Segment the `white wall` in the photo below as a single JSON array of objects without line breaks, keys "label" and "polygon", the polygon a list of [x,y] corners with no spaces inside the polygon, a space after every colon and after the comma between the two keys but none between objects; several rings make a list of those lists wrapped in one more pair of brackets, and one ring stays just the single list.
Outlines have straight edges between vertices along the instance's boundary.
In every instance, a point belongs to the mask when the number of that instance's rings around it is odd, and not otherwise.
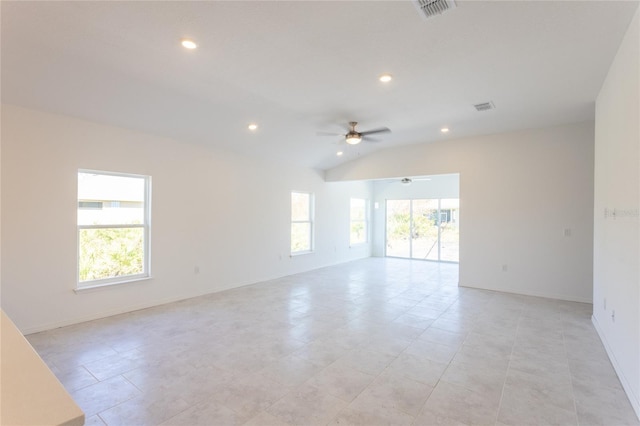
[{"label": "white wall", "polygon": [[[460,229],[460,285],[584,302],[592,301],[593,217],[593,122],[416,145],[379,151],[369,156],[327,171],[327,180],[339,181],[454,173],[460,173],[461,224]],[[570,230],[571,236],[564,236],[564,229]],[[507,265],[507,272],[502,272],[502,265]]]},{"label": "white wall", "polygon": [[[639,418],[640,414],[640,232],[638,214],[640,207],[640,68],[639,63],[640,49],[639,10],[635,16],[609,70],[596,102],[594,212],[594,323]],[[616,208],[616,216],[605,217],[605,208],[611,212]]]},{"label": "white wall", "polygon": [[420,180],[415,180],[409,185],[402,185],[400,181],[404,176],[396,179],[388,180],[379,180],[373,182],[373,202],[378,204],[378,209],[372,209],[372,256],[385,256],[386,221],[385,208],[386,200],[401,199],[426,199],[449,198],[459,198],[459,177],[456,173],[447,175],[438,175],[430,176],[430,181]]},{"label": "white wall", "polygon": [[[321,172],[275,164],[265,164],[260,160],[67,117],[4,105],[2,109],[2,271],[2,307],[23,332],[27,333],[229,288],[363,257],[370,256],[370,245],[349,248],[349,197],[371,198],[371,183],[325,183]],[[152,280],[76,293],[76,232],[77,172],[81,168],[152,175]],[[290,258],[290,191],[294,189],[314,192],[316,197],[316,253]],[[201,273],[194,273],[197,264]]]}]

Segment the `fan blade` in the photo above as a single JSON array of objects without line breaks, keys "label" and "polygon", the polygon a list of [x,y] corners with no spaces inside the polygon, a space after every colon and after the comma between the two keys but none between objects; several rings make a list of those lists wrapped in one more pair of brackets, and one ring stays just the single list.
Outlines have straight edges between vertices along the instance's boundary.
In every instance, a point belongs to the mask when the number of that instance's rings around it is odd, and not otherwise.
[{"label": "fan blade", "polygon": [[319,136],[345,136],[344,134],[340,133],[330,132],[326,132],[318,131],[317,134]]},{"label": "fan blade", "polygon": [[363,137],[363,141],[369,143],[378,143],[382,142],[382,140],[369,137]]},{"label": "fan blade", "polygon": [[360,132],[361,135],[367,135],[379,133],[387,133],[392,131],[388,128],[384,127],[380,128],[379,128],[366,131]]}]

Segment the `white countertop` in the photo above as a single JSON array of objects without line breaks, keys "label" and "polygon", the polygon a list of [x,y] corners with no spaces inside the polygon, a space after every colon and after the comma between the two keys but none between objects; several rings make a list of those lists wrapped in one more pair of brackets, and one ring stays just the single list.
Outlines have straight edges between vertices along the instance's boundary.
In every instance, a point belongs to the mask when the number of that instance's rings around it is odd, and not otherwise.
[{"label": "white countertop", "polygon": [[84,425],[84,414],[54,375],[13,323],[2,310],[0,319],[1,325],[0,345],[0,425],[4,426],[25,425],[51,425],[80,426]]}]

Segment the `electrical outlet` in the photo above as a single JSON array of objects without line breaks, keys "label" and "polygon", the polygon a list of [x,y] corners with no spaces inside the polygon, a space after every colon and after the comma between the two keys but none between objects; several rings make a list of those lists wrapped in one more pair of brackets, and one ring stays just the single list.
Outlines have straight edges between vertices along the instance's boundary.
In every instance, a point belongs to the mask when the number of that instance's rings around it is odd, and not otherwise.
[{"label": "electrical outlet", "polygon": [[196,265],[194,268],[194,272],[195,274],[199,274],[200,273],[200,269],[199,266]]},{"label": "electrical outlet", "polygon": [[571,235],[572,233],[570,228],[565,228],[564,227],[563,232],[564,237],[571,237]]},{"label": "electrical outlet", "polygon": [[508,270],[508,266],[507,264],[503,264],[502,267],[502,272],[507,272]]}]

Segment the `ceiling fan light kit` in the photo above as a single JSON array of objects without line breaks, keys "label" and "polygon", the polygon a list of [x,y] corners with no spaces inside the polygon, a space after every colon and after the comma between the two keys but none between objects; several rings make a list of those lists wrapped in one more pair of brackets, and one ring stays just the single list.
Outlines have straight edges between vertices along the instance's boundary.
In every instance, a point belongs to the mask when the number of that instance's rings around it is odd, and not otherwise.
[{"label": "ceiling fan light kit", "polygon": [[[349,123],[349,129],[347,133],[343,135],[347,144],[351,145],[355,145],[359,144],[363,140],[371,142],[375,142],[375,140],[367,139],[368,135],[380,133],[387,133],[391,132],[389,128],[383,127],[379,128],[361,132],[356,131],[357,122],[353,121]],[[318,132],[318,135],[339,135],[327,132]]]},{"label": "ceiling fan light kit", "polygon": [[349,122],[350,129],[349,131],[345,136],[345,140],[347,144],[352,145],[356,145],[360,143],[362,139],[362,135],[355,130],[355,128],[357,124],[357,122]]},{"label": "ceiling fan light kit", "polygon": [[359,134],[355,133],[351,134],[347,134],[345,139],[346,143],[352,145],[356,145],[360,143],[362,139],[362,138]]}]

